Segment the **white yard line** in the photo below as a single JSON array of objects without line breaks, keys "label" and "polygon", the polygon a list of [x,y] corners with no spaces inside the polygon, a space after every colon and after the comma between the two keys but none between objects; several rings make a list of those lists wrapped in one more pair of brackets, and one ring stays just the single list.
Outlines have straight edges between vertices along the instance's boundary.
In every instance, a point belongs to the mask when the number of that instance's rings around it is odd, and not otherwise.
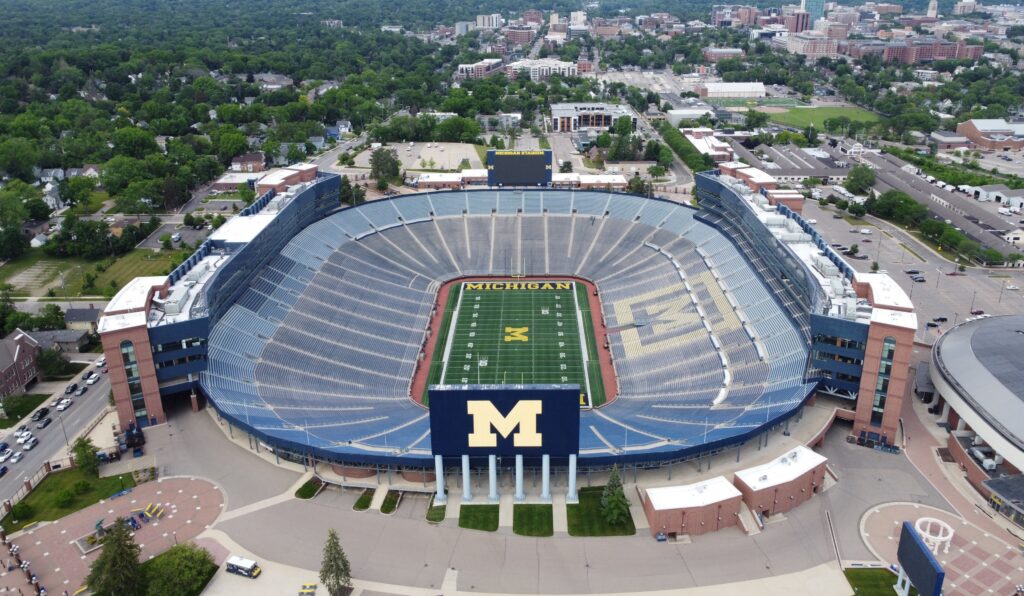
[{"label": "white yard line", "polygon": [[582,314],[578,300],[578,294],[575,281],[572,281],[572,294],[574,299],[574,303],[576,307],[576,315],[583,368],[583,373],[588,399],[592,402],[593,397],[591,391],[588,366],[588,353],[585,340],[583,319]]},{"label": "white yard line", "polygon": [[464,283],[459,287],[460,293],[455,310],[453,311],[445,347],[442,374],[440,380],[441,385],[446,383],[446,373],[450,357],[451,350],[457,325],[459,312],[461,305],[462,299],[465,293]]}]

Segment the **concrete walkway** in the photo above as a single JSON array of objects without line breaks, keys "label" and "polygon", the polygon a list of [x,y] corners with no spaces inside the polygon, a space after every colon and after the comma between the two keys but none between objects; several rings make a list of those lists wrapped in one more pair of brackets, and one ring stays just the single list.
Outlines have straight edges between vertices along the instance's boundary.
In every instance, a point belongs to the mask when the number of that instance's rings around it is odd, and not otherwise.
[{"label": "concrete walkway", "polygon": [[500,494],[499,501],[499,531],[503,528],[511,529],[513,525],[514,509],[514,496],[510,491],[506,491]]},{"label": "concrete walkway", "polygon": [[375,490],[369,509],[375,511],[380,511],[383,504],[389,491],[386,489],[383,488]]},{"label": "concrete walkway", "polygon": [[553,533],[557,536],[563,534],[568,534],[568,530],[566,497],[564,493],[557,491],[552,496]]}]

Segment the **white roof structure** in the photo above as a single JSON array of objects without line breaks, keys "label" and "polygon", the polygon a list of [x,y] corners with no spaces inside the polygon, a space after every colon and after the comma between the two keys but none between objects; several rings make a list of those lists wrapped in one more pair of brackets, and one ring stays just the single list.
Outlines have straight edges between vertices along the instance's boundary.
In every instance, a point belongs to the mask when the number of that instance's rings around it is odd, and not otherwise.
[{"label": "white roof structure", "polygon": [[701,482],[687,485],[649,488],[645,490],[654,510],[668,510],[700,507],[742,496],[739,490],[723,476],[718,476]]},{"label": "white roof structure", "polygon": [[124,312],[142,310],[146,307],[147,298],[152,287],[162,285],[167,281],[167,276],[136,277],[126,284],[107,304],[104,312]]},{"label": "white roof structure", "polygon": [[889,307],[902,310],[913,310],[913,304],[906,292],[887,274],[881,273],[867,273],[857,272],[854,280],[859,283],[865,283],[870,286],[873,300],[873,307]]},{"label": "white roof structure", "polygon": [[625,185],[627,182],[626,178],[620,174],[603,174],[597,175],[579,174],[579,181],[581,185]]},{"label": "white roof structure", "polygon": [[1004,119],[974,119],[970,121],[979,132],[1017,136],[1024,136],[1024,122],[1008,122]]},{"label": "white roof structure", "polygon": [[235,185],[245,183],[251,180],[258,180],[263,174],[259,172],[241,172],[227,171],[215,181],[215,184],[233,184]]},{"label": "white roof structure", "polygon": [[418,178],[419,183],[429,182],[438,183],[461,183],[462,179],[462,173],[460,172],[453,173],[447,172],[430,172],[421,174]]},{"label": "white roof structure", "polygon": [[209,239],[229,243],[246,243],[252,240],[268,225],[275,219],[277,212],[261,212],[253,215],[233,217],[210,235]]},{"label": "white roof structure", "polygon": [[143,311],[112,315],[106,315],[100,318],[97,328],[98,333],[103,333],[136,327],[145,326],[147,323],[147,314]]},{"label": "white roof structure", "polygon": [[730,95],[735,95],[763,97],[767,94],[763,82],[710,82],[703,85],[708,97]]},{"label": "white roof structure", "polygon": [[790,482],[828,460],[828,459],[801,444],[785,454],[765,464],[736,472],[736,477],[743,481],[747,486],[756,491]]}]

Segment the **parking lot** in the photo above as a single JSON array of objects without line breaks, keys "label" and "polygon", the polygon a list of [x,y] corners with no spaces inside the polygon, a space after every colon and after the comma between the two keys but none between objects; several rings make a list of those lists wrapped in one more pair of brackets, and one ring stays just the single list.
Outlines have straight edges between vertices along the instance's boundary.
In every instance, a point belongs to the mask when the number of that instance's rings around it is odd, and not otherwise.
[{"label": "parking lot", "polygon": [[[468,160],[470,169],[482,169],[484,166],[474,146],[466,143],[445,143],[393,143],[386,146],[395,150],[403,170],[457,170],[462,160]],[[367,149],[355,157],[355,163],[356,167],[369,168],[372,151]]]},{"label": "parking lot", "polygon": [[661,71],[638,71],[604,72],[596,76],[598,80],[609,83],[618,82],[666,95],[677,95],[696,92],[696,88],[699,83],[716,81],[721,80],[717,77],[701,78],[696,75],[683,76],[677,75],[668,70]]},{"label": "parking lot", "polygon": [[[1024,293],[1009,287],[1024,287],[1024,269],[985,269],[971,266],[962,275],[949,275],[956,271],[956,265],[920,243],[905,230],[873,218],[854,225],[843,219],[833,219],[836,212],[832,207],[824,209],[814,201],[806,201],[804,208],[804,218],[816,220],[815,227],[828,241],[848,248],[857,243],[860,255],[868,255],[867,260],[845,258],[855,270],[869,273],[872,261],[878,261],[881,270],[887,272],[910,296],[918,313],[919,323],[917,339],[931,342],[946,329],[970,316],[970,310],[981,310],[989,314],[1017,314],[1024,306]],[[918,270],[924,282],[914,282],[905,270]],[[927,323],[938,317],[945,317],[949,320],[934,327],[928,327]],[[869,236],[858,232],[866,227],[873,232]]]},{"label": "parking lot", "polygon": [[203,241],[211,232],[204,228],[197,230],[183,226],[179,228],[178,224],[164,224],[137,246],[139,248],[160,249],[162,246],[160,239],[164,234],[173,236],[176,232],[181,235],[181,242],[174,242],[175,247],[179,247],[182,242],[186,242],[191,246],[195,246]]},{"label": "parking lot", "polygon": [[[955,156],[951,155],[951,151],[942,152],[952,161],[957,162],[961,162],[967,159],[976,159],[980,167],[985,170],[989,171],[993,168],[1005,174],[1011,174],[1019,176],[1024,176],[1024,156],[1019,152],[1003,152],[991,153],[985,152],[979,157],[970,156],[962,159]],[[1007,160],[1001,157],[1006,156]]]}]

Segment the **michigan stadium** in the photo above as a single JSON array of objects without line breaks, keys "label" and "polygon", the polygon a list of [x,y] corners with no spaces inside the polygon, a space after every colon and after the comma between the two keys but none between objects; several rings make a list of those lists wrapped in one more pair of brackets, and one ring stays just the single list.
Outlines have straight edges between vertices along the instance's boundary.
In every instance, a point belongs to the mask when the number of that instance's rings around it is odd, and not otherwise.
[{"label": "michigan stadium", "polygon": [[[137,278],[110,303],[102,323],[105,345],[120,345],[129,372],[153,365],[156,378],[126,379],[129,391],[115,392],[119,416],[128,424],[157,424],[165,421],[164,404],[187,394],[194,404],[206,400],[233,426],[283,457],[340,464],[426,468],[433,462],[430,414],[431,390],[436,387],[561,385],[579,387],[579,465],[659,465],[709,455],[752,439],[796,416],[815,390],[857,401],[861,370],[872,324],[900,325],[900,313],[885,306],[886,288],[879,276],[855,274],[797,214],[753,189],[738,172],[698,174],[699,206],[602,190],[500,187],[405,194],[344,208],[338,204],[339,177],[309,167],[287,169],[258,183],[259,199],[217,231],[168,277]],[[886,444],[895,436],[884,397],[873,393],[858,431],[862,440]],[[865,287],[878,305],[858,295]]]}]

